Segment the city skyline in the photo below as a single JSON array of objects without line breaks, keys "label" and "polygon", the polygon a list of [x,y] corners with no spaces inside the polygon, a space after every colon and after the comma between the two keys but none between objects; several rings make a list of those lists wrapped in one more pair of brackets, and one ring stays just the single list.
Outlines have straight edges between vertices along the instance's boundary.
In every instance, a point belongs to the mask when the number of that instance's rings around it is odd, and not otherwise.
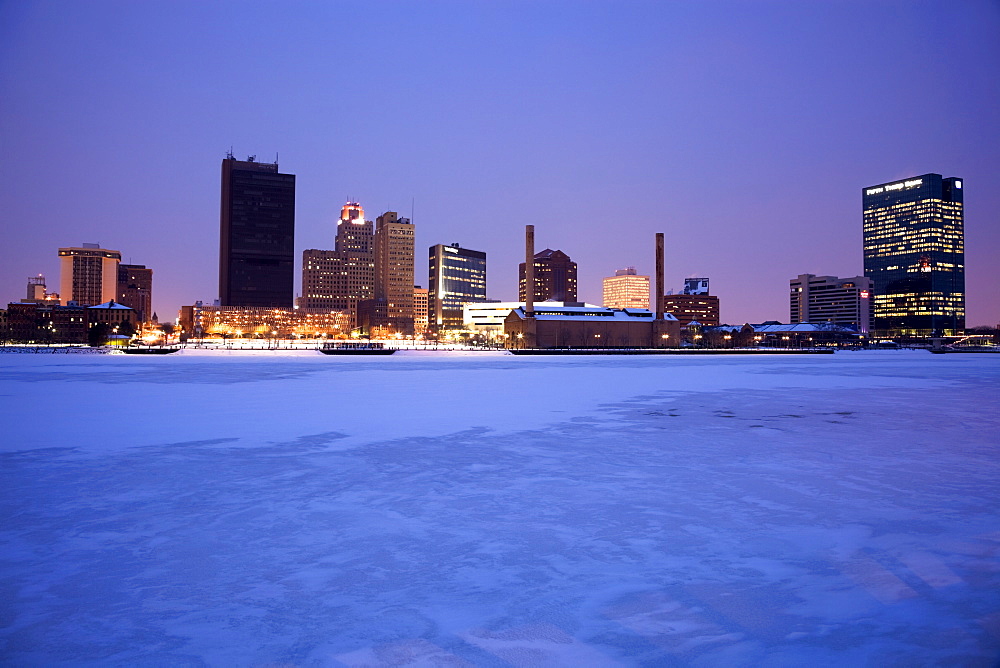
[{"label": "city skyline", "polygon": [[[651,274],[650,237],[666,231],[668,289],[685,276],[710,276],[726,323],[787,319],[787,281],[801,274],[851,276],[863,273],[861,188],[928,173],[961,177],[967,185],[966,236],[967,326],[995,325],[1000,319],[996,256],[1000,254],[998,172],[985,138],[1000,133],[996,118],[999,10],[995,4],[851,3],[811,7],[794,4],[566,4],[494,6],[307,5],[292,13],[265,6],[241,8],[237,30],[229,30],[230,6],[161,8],[100,3],[84,8],[0,7],[4,141],[8,167],[0,189],[11,223],[0,278],[8,300],[19,298],[27,277],[45,273],[50,286],[59,281],[55,249],[90,242],[121,251],[123,264],[144,264],[157,272],[152,309],[168,320],[181,305],[218,298],[218,162],[231,147],[236,156],[280,157],[282,171],[297,175],[294,292],[302,295],[300,257],[305,248],[330,248],[330,230],[348,197],[373,211],[396,211],[414,221],[417,249],[457,239],[490,255],[488,297],[509,300],[516,296],[522,217],[538,225],[538,248],[561,248],[579,264],[579,300],[600,303],[601,278],[626,265]],[[328,50],[325,32],[348,23],[361,45],[387,31],[398,35],[394,50]],[[357,103],[344,106],[338,96],[349,85]],[[416,283],[428,270],[417,253]],[[923,86],[919,110],[911,101]],[[388,92],[394,104],[375,102]]]}]

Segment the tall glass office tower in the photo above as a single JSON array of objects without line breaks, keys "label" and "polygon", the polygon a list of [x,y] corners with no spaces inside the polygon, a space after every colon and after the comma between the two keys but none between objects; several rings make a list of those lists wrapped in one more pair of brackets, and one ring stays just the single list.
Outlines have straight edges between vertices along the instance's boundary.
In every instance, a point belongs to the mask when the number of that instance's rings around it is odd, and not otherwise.
[{"label": "tall glass office tower", "polygon": [[486,301],[486,253],[461,247],[457,244],[447,245],[438,244],[429,248],[429,312],[430,327],[436,331],[463,329],[463,307],[466,304]]},{"label": "tall glass office tower", "polygon": [[877,336],[950,334],[961,333],[965,326],[963,180],[956,177],[943,178],[939,173],[919,176],[869,187],[863,189],[863,223],[864,273],[872,282],[874,300],[872,331]]}]

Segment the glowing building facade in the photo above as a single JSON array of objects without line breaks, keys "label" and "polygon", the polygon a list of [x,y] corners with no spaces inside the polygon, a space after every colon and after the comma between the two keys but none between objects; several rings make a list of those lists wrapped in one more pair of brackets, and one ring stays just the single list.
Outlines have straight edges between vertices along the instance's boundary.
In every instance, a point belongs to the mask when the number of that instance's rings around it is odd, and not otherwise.
[{"label": "glowing building facade", "polygon": [[429,290],[425,289],[420,286],[414,286],[414,334],[420,335],[425,333],[429,327]]},{"label": "glowing building facade", "polygon": [[864,274],[871,279],[874,300],[872,330],[877,335],[921,335],[961,333],[965,325],[964,237],[963,180],[956,177],[943,178],[939,173],[924,175],[865,188],[862,192],[863,206]]},{"label": "glowing building facade", "polygon": [[681,325],[685,327],[695,321],[702,326],[718,326],[720,322],[719,297],[707,294],[676,294],[664,296],[664,310],[678,319]]},{"label": "glowing building facade", "polygon": [[637,274],[635,267],[629,267],[617,270],[615,276],[603,278],[603,307],[621,309],[627,308],[648,309],[650,304],[650,285],[649,276]]},{"label": "glowing building facade", "polygon": [[356,202],[348,202],[342,208],[335,239],[335,250],[308,249],[303,251],[302,278],[303,297],[299,302],[305,311],[313,313],[330,312],[335,310],[348,312],[356,319],[358,302],[374,298],[375,273],[373,239],[373,223],[365,220],[363,208]]},{"label": "glowing building facade", "polygon": [[446,245],[439,244],[429,248],[429,255],[430,325],[434,331],[464,329],[463,308],[466,304],[482,302],[486,299],[486,253],[460,247],[458,244]]},{"label": "glowing building facade", "polygon": [[350,315],[339,311],[324,313],[306,313],[300,310],[275,308],[208,306],[199,302],[193,305],[181,307],[179,317],[183,338],[223,337],[229,338],[342,338],[348,335],[352,325]]},{"label": "glowing building facade", "polygon": [[71,247],[58,249],[60,260],[60,295],[65,305],[72,301],[84,306],[100,304],[117,298],[118,280],[118,268],[121,258],[119,251],[100,248],[99,244],[83,244],[82,247]]}]

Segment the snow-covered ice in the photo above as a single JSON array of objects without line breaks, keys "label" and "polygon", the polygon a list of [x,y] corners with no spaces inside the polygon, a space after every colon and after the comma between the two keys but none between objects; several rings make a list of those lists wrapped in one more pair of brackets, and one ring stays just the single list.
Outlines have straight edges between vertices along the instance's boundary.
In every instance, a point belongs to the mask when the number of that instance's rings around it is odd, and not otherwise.
[{"label": "snow-covered ice", "polygon": [[191,350],[167,357],[0,354],[0,511],[0,661],[3,665],[590,666],[996,665],[1000,644],[1000,356],[893,351],[840,352],[833,356],[647,357],[518,357],[493,353],[402,352],[390,357],[345,358],[306,353],[201,353]]}]

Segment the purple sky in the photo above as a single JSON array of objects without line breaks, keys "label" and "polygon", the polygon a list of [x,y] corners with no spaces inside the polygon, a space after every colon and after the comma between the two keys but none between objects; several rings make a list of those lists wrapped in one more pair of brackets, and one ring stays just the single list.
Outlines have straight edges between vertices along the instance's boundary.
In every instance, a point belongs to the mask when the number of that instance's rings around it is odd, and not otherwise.
[{"label": "purple sky", "polygon": [[514,299],[525,223],[535,223],[537,248],[560,248],[579,263],[580,299],[600,303],[602,278],[627,265],[652,272],[654,232],[667,233],[667,287],[680,288],[684,276],[709,276],[727,322],[788,321],[787,281],[801,273],[853,276],[862,273],[861,188],[927,172],[965,178],[968,326],[1000,323],[1000,160],[1000,5],[996,2],[796,2],[213,2],[25,2],[0,4],[0,193],[4,220],[0,300],[20,300],[28,276],[43,273],[58,290],[57,248],[95,241],[155,270],[154,308],[165,321],[183,304],[217,298],[220,163],[231,146],[239,159],[251,153],[297,175],[296,249],[333,247],[334,221],[348,196],[361,202],[371,219],[390,207],[407,216],[415,200],[417,283],[426,286],[427,246],[453,242],[488,253],[490,297]]}]

